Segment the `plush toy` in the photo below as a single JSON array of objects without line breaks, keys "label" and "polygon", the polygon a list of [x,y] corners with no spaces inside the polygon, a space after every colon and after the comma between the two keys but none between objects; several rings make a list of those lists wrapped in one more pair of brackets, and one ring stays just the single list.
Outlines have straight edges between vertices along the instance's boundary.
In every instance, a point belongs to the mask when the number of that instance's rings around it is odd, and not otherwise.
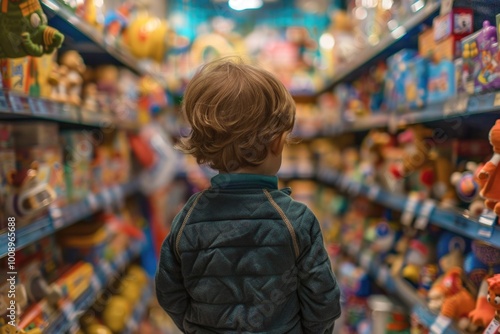
[{"label": "plush toy", "polygon": [[405,260],[405,265],[402,271],[402,276],[407,280],[416,286],[417,286],[422,268],[427,264],[428,264],[432,254],[432,250],[430,244],[427,239],[422,237],[411,241],[409,247]]},{"label": "plush toy", "polygon": [[500,215],[500,178],[497,170],[500,162],[500,120],[497,120],[495,124],[490,131],[489,136],[490,143],[493,147],[494,155],[479,172],[477,176],[478,183],[480,184],[481,190],[480,194],[485,200],[485,204],[487,208],[494,211],[496,215]]},{"label": "plush toy", "polygon": [[95,77],[97,88],[97,99],[100,111],[106,112],[110,112],[113,110],[113,106],[117,99],[119,90],[118,87],[119,72],[117,67],[113,65],[102,65],[97,68],[95,72]]},{"label": "plush toy", "polygon": [[383,183],[384,176],[382,175],[383,167],[385,160],[384,150],[391,142],[391,136],[385,132],[377,130],[372,130],[364,139],[361,145],[361,168],[364,179],[364,183],[371,184],[379,184]]},{"label": "plush toy", "polygon": [[472,162],[467,162],[465,166],[465,170],[462,172],[457,171],[452,174],[451,178],[451,182],[455,187],[458,198],[463,202],[468,204],[468,210],[469,214],[473,217],[479,217],[484,209],[484,204],[479,195],[480,189],[479,183],[476,180],[476,173],[480,167],[476,163]]},{"label": "plush toy", "polygon": [[39,0],[31,0],[11,1],[4,0],[0,5],[0,30],[3,37],[0,40],[0,58],[17,58],[27,56],[34,56],[39,57],[45,54],[50,54],[62,45],[64,37],[59,31],[47,25],[47,17],[43,12],[40,5]]},{"label": "plush toy", "polygon": [[447,271],[443,279],[438,283],[433,286],[429,293],[429,307],[435,311],[439,309],[440,315],[458,322],[458,326],[463,330],[475,330],[474,326],[470,321],[468,317],[469,313],[474,309],[475,303],[474,299],[470,293],[463,287],[462,278],[463,270],[457,266]]},{"label": "plush toy", "polygon": [[61,56],[60,63],[63,66],[67,69],[66,77],[64,81],[66,85],[65,93],[67,94],[66,99],[67,102],[76,105],[81,105],[81,99],[83,79],[83,75],[86,69],[83,59],[76,51],[71,50],[66,52]]},{"label": "plush toy", "polygon": [[394,166],[391,171],[396,178],[406,178],[409,183],[409,190],[414,192],[421,198],[426,198],[431,196],[441,201],[444,206],[451,206],[455,204],[455,192],[450,181],[450,176],[452,172],[451,163],[446,157],[440,155],[438,148],[426,140],[433,137],[433,130],[424,127],[420,125],[416,125],[406,130],[398,136],[398,140],[405,149],[405,154],[402,162],[400,166]]},{"label": "plush toy", "polygon": [[30,169],[26,170],[16,171],[11,172],[8,176],[8,181],[13,190],[7,198],[7,210],[8,214],[17,217],[20,223],[26,223],[30,221],[30,219],[47,208],[56,198],[56,192],[46,183],[42,183],[37,177],[39,170],[38,163],[33,162]]},{"label": "plush toy", "polygon": [[491,334],[500,333],[500,274],[494,276],[487,281],[489,286],[488,291],[487,300],[490,305],[495,309],[495,315],[487,328],[484,333]]},{"label": "plush toy", "polygon": [[487,280],[495,273],[500,273],[500,249],[490,246],[486,243],[475,240],[472,244],[472,252],[467,258],[464,264],[464,267],[471,281],[479,285],[479,291],[475,308],[469,315],[470,319],[476,326],[485,327],[493,319],[495,310],[487,300]]}]

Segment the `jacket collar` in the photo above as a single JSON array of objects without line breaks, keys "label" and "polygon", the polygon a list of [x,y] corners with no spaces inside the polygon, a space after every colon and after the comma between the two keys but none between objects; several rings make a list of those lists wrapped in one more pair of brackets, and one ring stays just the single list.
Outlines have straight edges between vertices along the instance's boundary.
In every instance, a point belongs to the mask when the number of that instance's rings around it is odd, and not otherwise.
[{"label": "jacket collar", "polygon": [[211,178],[211,184],[213,188],[232,189],[265,189],[274,190],[278,189],[278,177],[258,174],[235,174],[221,173]]}]

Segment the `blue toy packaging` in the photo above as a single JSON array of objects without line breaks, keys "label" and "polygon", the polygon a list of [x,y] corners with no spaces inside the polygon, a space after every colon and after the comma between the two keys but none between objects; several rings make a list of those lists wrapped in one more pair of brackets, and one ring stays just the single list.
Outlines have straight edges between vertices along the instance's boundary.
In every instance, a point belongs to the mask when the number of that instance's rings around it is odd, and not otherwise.
[{"label": "blue toy packaging", "polygon": [[429,63],[427,59],[420,57],[416,57],[407,63],[403,76],[403,87],[399,87],[403,89],[405,98],[404,99],[403,107],[411,109],[419,109],[425,107],[427,100],[427,93],[428,73]]},{"label": "blue toy packaging", "polygon": [[430,63],[429,66],[428,93],[427,102],[430,104],[435,103],[442,102],[456,95],[455,65],[452,61],[444,60],[437,64]]}]

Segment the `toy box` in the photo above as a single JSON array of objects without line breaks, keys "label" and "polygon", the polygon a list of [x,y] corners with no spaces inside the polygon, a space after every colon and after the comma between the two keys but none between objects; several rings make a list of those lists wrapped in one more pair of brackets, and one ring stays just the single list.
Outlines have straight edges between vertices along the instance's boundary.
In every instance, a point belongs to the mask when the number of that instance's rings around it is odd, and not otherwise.
[{"label": "toy box", "polygon": [[54,203],[57,206],[64,206],[67,202],[66,185],[64,179],[63,156],[62,149],[58,146],[46,147],[48,146],[35,146],[31,147],[15,148],[16,162],[16,166],[18,170],[29,169],[31,165],[35,160],[40,165],[38,177],[41,182],[49,184],[56,194],[56,199]]},{"label": "toy box", "polygon": [[394,110],[404,105],[406,100],[406,95],[404,90],[406,69],[407,63],[418,55],[415,50],[404,49],[389,58],[387,62],[388,69],[384,93],[387,104],[388,110]]},{"label": "toy box", "polygon": [[414,109],[418,109],[423,108],[426,104],[427,100],[428,68],[429,64],[427,59],[420,57],[415,57],[415,58],[407,62],[404,71],[402,75],[403,79],[403,86],[395,88],[403,91],[401,92],[404,96],[403,102],[399,107]]},{"label": "toy box", "polygon": [[459,37],[455,35],[451,35],[436,42],[434,38],[434,29],[427,29],[419,35],[419,54],[423,57],[425,57],[434,62],[438,62],[442,60],[453,60],[460,57],[462,53],[462,46],[460,42],[462,37]]},{"label": "toy box", "polygon": [[93,145],[81,131],[67,131],[62,133],[61,138],[62,138],[64,154],[64,168],[68,200],[68,201],[72,202],[81,200],[87,196],[90,192],[91,174],[90,166],[92,161],[93,149]]},{"label": "toy box", "polygon": [[433,21],[434,39],[436,41],[440,41],[451,36],[455,36],[460,39],[472,33],[473,33],[473,12],[471,9],[459,8],[454,8],[451,12],[441,16],[436,17]]},{"label": "toy box", "polygon": [[40,86],[36,79],[36,65],[35,58],[29,56],[25,57],[10,59],[0,59],[0,69],[3,88],[18,93],[37,96],[40,88]]},{"label": "toy box", "polygon": [[452,61],[444,60],[437,64],[430,63],[429,66],[428,95],[427,100],[429,104],[440,102],[442,102],[456,95],[455,65]]},{"label": "toy box", "polygon": [[498,65],[499,56],[497,40],[497,29],[491,25],[488,21],[485,21],[481,30],[467,37],[462,40],[462,55],[464,60],[463,69],[463,80],[465,84],[467,93],[472,94],[500,87],[500,79]]}]

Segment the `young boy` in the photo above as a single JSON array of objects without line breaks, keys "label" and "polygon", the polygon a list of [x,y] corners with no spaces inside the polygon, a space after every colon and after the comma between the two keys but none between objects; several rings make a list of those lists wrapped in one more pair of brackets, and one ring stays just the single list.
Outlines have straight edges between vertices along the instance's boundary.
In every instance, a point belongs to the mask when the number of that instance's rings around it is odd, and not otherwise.
[{"label": "young boy", "polygon": [[271,73],[252,66],[221,59],[204,66],[189,83],[184,97],[183,110],[193,131],[179,146],[185,152],[192,154],[200,164],[207,164],[220,173],[211,180],[210,188],[191,197],[183,209],[175,218],[169,235],[163,243],[156,279],[156,292],[159,303],[184,333],[309,333],[313,334],[332,333],[335,320],[340,316],[340,291],[330,265],[318,221],[308,208],[290,197],[290,189],[278,190],[276,174],[281,166],[282,151],[295,120],[295,103],[285,88]]}]

